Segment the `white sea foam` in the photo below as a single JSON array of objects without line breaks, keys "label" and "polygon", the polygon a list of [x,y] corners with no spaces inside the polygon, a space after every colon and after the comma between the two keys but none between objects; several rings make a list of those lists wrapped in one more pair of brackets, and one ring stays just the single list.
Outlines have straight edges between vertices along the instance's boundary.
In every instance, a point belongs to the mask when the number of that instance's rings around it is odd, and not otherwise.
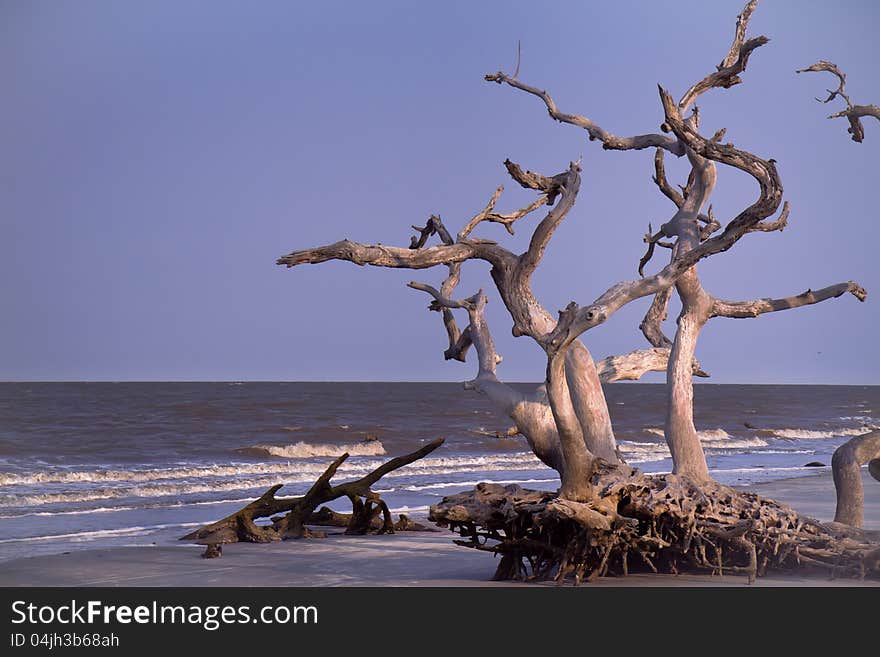
[{"label": "white sea foam", "polygon": [[642,442],[621,440],[618,444],[621,451],[629,463],[643,463],[662,460],[670,457],[670,451],[665,443],[655,442]]},{"label": "white sea foam", "polygon": [[0,514],[0,519],[13,519],[25,517],[42,517],[68,515],[78,515],[112,513],[128,511],[141,511],[147,509],[159,509],[228,504],[237,504],[244,505],[253,501],[253,497],[201,501],[161,502],[136,506],[95,507],[91,508],[56,511],[33,511],[18,513]]},{"label": "white sea foam", "polygon": [[[703,446],[708,449],[744,449],[767,446],[768,444],[766,441],[758,437],[751,438],[731,438],[714,440],[712,439],[701,439]],[[762,450],[760,453],[764,453]]]},{"label": "white sea foam", "polygon": [[[53,483],[147,482],[177,479],[197,479],[209,477],[220,477],[276,474],[280,475],[321,474],[326,468],[326,463],[234,463],[225,465],[193,466],[169,468],[121,470],[106,469],[75,471],[48,470],[26,473],[0,473],[0,485],[8,486]],[[487,456],[425,458],[417,462],[419,470],[437,470],[481,467],[508,466],[518,470],[517,465],[542,467],[539,460],[529,451]],[[339,468],[339,475],[371,471],[380,465],[380,461],[348,461]],[[339,456],[342,452],[334,451],[333,456]]]},{"label": "white sea foam", "polygon": [[796,428],[789,428],[769,430],[770,434],[777,438],[788,439],[820,439],[836,437],[855,436],[861,435],[870,432],[872,429],[861,427],[863,428],[840,428],[828,430],[811,430]]},{"label": "white sea foam", "polygon": [[146,482],[159,480],[233,476],[240,475],[277,473],[282,474],[300,472],[323,472],[326,466],[322,464],[258,463],[235,463],[226,465],[190,466],[172,468],[120,470],[106,469],[78,471],[42,471],[27,473],[0,473],[0,485],[23,485],[49,483],[131,482]]},{"label": "white sea foam", "polygon": [[386,454],[384,447],[379,440],[346,445],[326,444],[318,444],[301,441],[294,444],[278,446],[274,445],[256,445],[238,450],[243,453],[292,459],[320,457],[337,457],[346,452],[353,456],[377,456]]},{"label": "white sea foam", "polygon": [[[714,428],[716,429],[698,430],[697,435],[701,442],[713,442],[730,440],[732,436],[722,428]],[[655,435],[662,438],[665,437],[664,429],[657,427],[646,427],[642,430],[647,434]]]},{"label": "white sea foam", "polygon": [[710,442],[725,441],[731,439],[731,436],[723,429],[718,428],[714,429],[697,431],[697,435],[701,442]]},{"label": "white sea foam", "polygon": [[59,534],[25,537],[4,539],[0,539],[0,544],[10,543],[67,539],[76,542],[90,541],[108,537],[131,536],[143,536],[163,529],[182,528],[205,525],[201,522],[189,522],[187,523],[180,523],[140,526],[112,529],[89,531]]},{"label": "white sea foam", "polygon": [[408,513],[423,512],[428,511],[430,507],[426,505],[422,506],[417,506],[413,507],[405,506],[394,508],[389,510],[389,513]]},{"label": "white sea foam", "polygon": [[[760,437],[740,438],[733,436],[722,428],[714,428],[716,429],[698,430],[697,435],[703,446],[707,448],[730,449],[741,449],[766,446],[769,444]],[[647,427],[643,429],[643,432],[661,437],[665,437],[664,429],[656,427]],[[647,443],[634,443],[638,445],[644,445]]]},{"label": "white sea foam", "polygon": [[[129,486],[103,487],[99,489],[69,491],[48,493],[29,493],[0,495],[0,508],[35,506],[63,503],[78,503],[134,497],[147,498],[176,496],[267,488],[278,483],[291,484],[313,483],[316,472],[323,472],[326,465],[310,464],[289,464],[284,471],[268,474],[258,471],[262,476],[247,478],[222,479],[214,477],[200,481],[185,481],[152,483],[152,480],[135,480],[139,485]],[[531,452],[475,457],[425,458],[414,465],[386,474],[385,479],[412,476],[435,476],[453,473],[547,469]],[[339,476],[363,476],[380,465],[379,461],[363,461],[339,469]]]},{"label": "white sea foam", "polygon": [[0,507],[44,506],[49,504],[90,502],[134,497],[139,498],[163,497],[236,490],[246,490],[256,488],[267,488],[278,483],[276,476],[244,480],[237,480],[199,484],[148,484],[129,487],[102,488],[98,490],[89,490],[72,492],[0,495]]}]

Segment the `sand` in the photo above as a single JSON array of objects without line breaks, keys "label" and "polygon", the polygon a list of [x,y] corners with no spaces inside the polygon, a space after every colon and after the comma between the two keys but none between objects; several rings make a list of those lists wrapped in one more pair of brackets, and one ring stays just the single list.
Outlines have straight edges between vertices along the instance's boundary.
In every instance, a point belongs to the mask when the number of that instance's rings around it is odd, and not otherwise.
[{"label": "sand", "polygon": [[[222,559],[201,559],[202,547],[187,545],[84,550],[67,554],[26,558],[0,563],[0,586],[333,586],[455,587],[536,586],[532,584],[488,581],[496,566],[491,555],[455,545],[450,532],[402,533],[390,536],[355,537],[333,534],[324,539],[293,541],[263,545],[235,544],[224,546]],[[821,520],[830,520],[834,513],[834,486],[828,470],[813,476],[785,480],[749,487],[760,494],[789,504],[803,514]],[[647,574],[618,578],[605,578],[590,586],[747,586],[746,578],[735,576],[682,575],[676,576]],[[758,579],[754,586],[880,586],[878,581],[832,580],[822,577],[784,576],[774,575]],[[865,528],[880,529],[880,485],[865,475]]]}]

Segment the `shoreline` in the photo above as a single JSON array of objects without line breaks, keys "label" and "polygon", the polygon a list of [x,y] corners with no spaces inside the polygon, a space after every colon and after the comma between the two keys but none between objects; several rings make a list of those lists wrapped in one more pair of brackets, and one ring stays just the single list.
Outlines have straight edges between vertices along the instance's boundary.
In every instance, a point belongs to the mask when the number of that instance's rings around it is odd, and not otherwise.
[{"label": "shoreline", "polygon": [[[93,549],[53,555],[20,558],[0,563],[0,587],[59,586],[160,587],[261,586],[272,587],[353,586],[430,587],[503,587],[536,586],[532,583],[490,581],[496,563],[489,554],[454,545],[452,532],[409,532],[386,536],[345,536],[327,527],[328,538],[260,544],[239,543],[226,545],[221,559],[207,560],[200,557],[203,547],[189,544]],[[742,488],[790,505],[804,515],[826,522],[834,516],[835,494],[831,473],[827,470],[814,475],[773,481]],[[683,587],[747,586],[746,577],[736,576],[634,574],[627,577],[606,577],[588,586],[664,586]],[[774,574],[758,579],[753,586],[880,586],[880,581],[833,580],[822,575]],[[865,529],[880,529],[880,485],[863,471],[865,498]]]}]

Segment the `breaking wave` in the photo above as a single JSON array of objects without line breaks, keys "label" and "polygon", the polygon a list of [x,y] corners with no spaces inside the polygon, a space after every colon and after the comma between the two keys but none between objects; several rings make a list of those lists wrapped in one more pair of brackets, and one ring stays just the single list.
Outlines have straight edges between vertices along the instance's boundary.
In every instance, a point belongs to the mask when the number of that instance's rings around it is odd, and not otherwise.
[{"label": "breaking wave", "polygon": [[[320,474],[327,468],[325,463],[234,463],[226,465],[196,466],[172,468],[123,470],[103,469],[67,472],[50,470],[26,473],[0,473],[0,486],[69,483],[133,482],[147,482],[177,479],[192,479],[248,475],[276,475]],[[403,473],[412,473],[416,470],[434,472],[445,469],[452,471],[477,467],[481,469],[527,469],[533,467],[543,467],[539,460],[529,452],[521,452],[480,457],[453,457],[427,458],[419,460],[416,465],[407,468]],[[379,466],[380,461],[363,461],[358,463],[346,462],[339,470],[340,475],[365,473]]]},{"label": "breaking wave", "polygon": [[811,430],[796,428],[790,428],[766,430],[767,434],[777,438],[792,440],[801,439],[822,439],[826,438],[862,435],[871,431],[872,429],[865,427],[859,428],[841,428],[829,430]]},{"label": "breaking wave", "polygon": [[315,444],[302,441],[293,444],[280,446],[270,445],[256,445],[235,450],[240,453],[256,456],[267,456],[290,459],[320,457],[338,457],[346,452],[353,456],[377,456],[386,454],[384,447],[379,440],[346,445],[324,444]]},{"label": "breaking wave", "polygon": [[[700,441],[704,443],[719,443],[724,442],[725,446],[734,447],[759,446],[766,445],[764,441],[756,442],[752,442],[750,438],[744,441],[732,436],[722,428],[714,428],[716,429],[698,430],[697,435]],[[665,433],[663,429],[658,427],[647,427],[642,430],[646,433],[660,437],[665,439]]]},{"label": "breaking wave", "polygon": [[[78,503],[125,498],[154,498],[266,488],[279,483],[290,485],[313,483],[315,476],[325,470],[326,464],[290,463],[273,468],[271,464],[247,464],[246,469],[239,466],[216,466],[208,468],[184,468],[160,470],[112,471],[60,473],[74,478],[64,481],[113,481],[110,476],[123,483],[130,481],[138,485],[107,487],[86,490],[0,495],[0,507],[38,506],[63,503]],[[455,473],[547,469],[531,452],[475,457],[425,458],[410,466],[386,474],[384,479],[417,476],[434,476]],[[351,464],[345,463],[339,470],[339,477],[361,477],[381,465],[380,461],[369,460]],[[4,475],[17,478],[16,484],[34,483],[59,473],[33,473],[29,475]],[[230,475],[254,474],[260,476],[219,480],[216,475]],[[188,478],[182,481],[168,481],[172,475]],[[189,480],[198,477],[198,472],[209,478],[194,482]]]}]

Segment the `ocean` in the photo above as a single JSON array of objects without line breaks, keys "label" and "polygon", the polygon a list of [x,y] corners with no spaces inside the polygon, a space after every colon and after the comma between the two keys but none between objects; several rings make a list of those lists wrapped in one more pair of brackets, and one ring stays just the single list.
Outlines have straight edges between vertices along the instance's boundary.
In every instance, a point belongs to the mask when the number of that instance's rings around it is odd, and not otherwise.
[{"label": "ocean", "polygon": [[[179,536],[237,510],[276,483],[284,483],[279,495],[301,495],[332,460],[347,450],[351,455],[333,479],[337,483],[364,475],[387,459],[413,450],[438,436],[447,442],[428,457],[387,475],[375,487],[394,512],[421,516],[442,497],[485,481],[554,490],[559,479],[530,453],[523,437],[497,438],[512,424],[483,397],[454,383],[304,383],[291,382],[123,383],[0,383],[0,563],[18,557],[111,546],[176,545]],[[822,469],[805,465],[817,461],[829,466],[833,450],[852,436],[880,427],[880,386],[699,385],[695,385],[696,421],[713,477],[726,484],[743,485],[810,474]],[[627,462],[649,473],[669,472],[671,464],[662,436],[666,387],[659,384],[616,383],[605,387],[619,445]],[[330,506],[347,512],[346,499]]]}]

